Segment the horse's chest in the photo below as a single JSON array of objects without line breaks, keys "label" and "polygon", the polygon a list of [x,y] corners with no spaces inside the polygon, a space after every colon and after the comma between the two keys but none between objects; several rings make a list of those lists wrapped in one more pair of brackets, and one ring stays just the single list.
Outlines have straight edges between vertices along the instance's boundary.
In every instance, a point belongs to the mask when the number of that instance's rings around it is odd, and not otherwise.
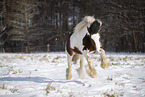
[{"label": "horse's chest", "polygon": [[92,40],[90,36],[86,34],[84,38],[83,39],[83,43],[84,47],[83,50],[95,51],[96,50],[96,46],[94,40]]}]

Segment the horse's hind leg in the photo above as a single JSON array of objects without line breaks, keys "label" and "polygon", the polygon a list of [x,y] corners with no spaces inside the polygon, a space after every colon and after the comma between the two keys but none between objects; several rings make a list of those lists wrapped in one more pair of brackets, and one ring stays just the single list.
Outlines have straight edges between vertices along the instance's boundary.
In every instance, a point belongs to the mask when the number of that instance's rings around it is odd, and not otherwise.
[{"label": "horse's hind leg", "polygon": [[96,78],[97,76],[97,74],[92,63],[91,56],[90,58],[89,53],[85,52],[84,55],[87,60],[88,64],[88,66],[85,66],[86,71],[89,76],[93,78]]},{"label": "horse's hind leg", "polygon": [[71,68],[72,64],[72,60],[73,56],[70,56],[68,53],[67,55],[68,67],[66,70],[66,79],[68,79],[68,80],[72,78]]},{"label": "horse's hind leg", "polygon": [[84,61],[84,56],[82,55],[80,55],[80,68],[78,69],[77,70],[79,78],[84,79],[85,78],[84,69],[83,71]]},{"label": "horse's hind leg", "polygon": [[79,58],[79,54],[74,54],[73,59],[72,57],[73,64],[76,64]]}]

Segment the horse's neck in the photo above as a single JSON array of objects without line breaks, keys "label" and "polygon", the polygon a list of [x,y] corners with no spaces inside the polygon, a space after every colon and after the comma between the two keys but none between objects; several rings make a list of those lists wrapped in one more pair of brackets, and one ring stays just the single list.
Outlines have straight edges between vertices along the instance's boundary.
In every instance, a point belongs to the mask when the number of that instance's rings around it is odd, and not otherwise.
[{"label": "horse's neck", "polygon": [[86,37],[84,36],[88,33],[87,28],[88,27],[86,27],[82,28],[79,32],[74,32],[74,34],[80,37]]}]

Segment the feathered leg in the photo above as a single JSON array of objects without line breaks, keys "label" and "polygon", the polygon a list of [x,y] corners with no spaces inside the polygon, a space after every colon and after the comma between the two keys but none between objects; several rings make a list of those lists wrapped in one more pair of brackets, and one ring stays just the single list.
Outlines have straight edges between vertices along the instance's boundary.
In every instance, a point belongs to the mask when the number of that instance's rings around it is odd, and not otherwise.
[{"label": "feathered leg", "polygon": [[77,69],[77,72],[80,79],[84,79],[85,78],[84,69],[83,71],[84,61],[84,56],[82,54],[80,57],[80,68]]},{"label": "feathered leg", "polygon": [[72,57],[73,64],[76,64],[79,58],[79,54],[74,54],[73,59]]},{"label": "feathered leg", "polygon": [[96,78],[97,76],[96,69],[95,71],[93,64],[92,63],[91,56],[90,58],[89,53],[85,52],[84,55],[87,60],[88,64],[89,65],[85,66],[86,71],[89,76],[93,78]]},{"label": "feathered leg", "polygon": [[72,78],[71,68],[72,64],[72,58],[74,57],[67,54],[68,66],[68,68],[66,70],[66,79],[69,80]]},{"label": "feathered leg", "polygon": [[110,64],[110,62],[106,59],[105,54],[105,52],[102,48],[101,51],[100,55],[101,61],[101,66],[104,70],[105,69],[109,68]]}]

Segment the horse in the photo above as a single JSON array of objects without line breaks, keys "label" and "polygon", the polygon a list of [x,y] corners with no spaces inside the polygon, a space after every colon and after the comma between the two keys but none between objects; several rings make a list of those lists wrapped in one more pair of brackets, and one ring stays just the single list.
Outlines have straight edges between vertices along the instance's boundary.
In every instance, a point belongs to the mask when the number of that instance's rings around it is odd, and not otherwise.
[{"label": "horse", "polygon": [[99,33],[101,29],[102,25],[102,21],[98,19],[96,19],[92,16],[85,16],[82,21],[77,24],[74,28],[74,29],[73,33],[71,33],[68,39],[65,47],[65,51],[67,55],[68,68],[66,70],[66,79],[69,80],[72,78],[71,68],[72,64],[72,62],[77,63],[77,60],[80,59],[80,67],[77,71],[79,78],[83,79],[85,78],[84,69],[83,71],[84,59],[88,60],[87,61],[88,65],[85,66],[86,71],[89,76],[93,78],[96,78],[97,76],[97,74],[92,63],[91,56],[90,58],[90,53],[94,52],[100,54],[101,60],[101,66],[104,70],[105,69],[109,67],[109,63],[110,62],[106,61],[105,55],[105,51],[102,48],[100,40],[100,35]]}]

